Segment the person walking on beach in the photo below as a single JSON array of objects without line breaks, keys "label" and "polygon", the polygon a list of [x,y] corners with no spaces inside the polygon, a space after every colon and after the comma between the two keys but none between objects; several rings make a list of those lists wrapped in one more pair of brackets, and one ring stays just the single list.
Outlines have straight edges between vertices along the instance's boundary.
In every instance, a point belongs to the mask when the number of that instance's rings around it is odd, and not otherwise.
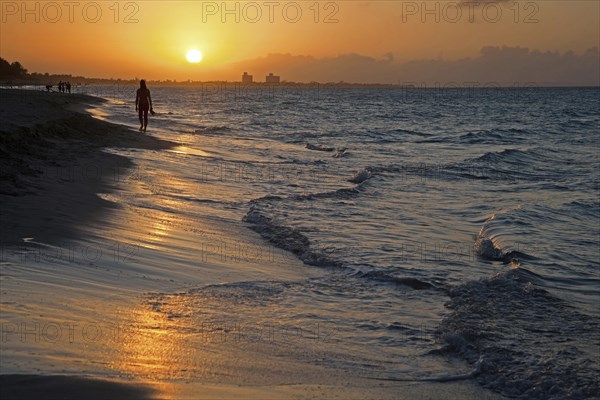
[{"label": "person walking on beach", "polygon": [[148,121],[148,111],[153,112],[152,105],[152,101],[151,97],[150,92],[147,88],[145,80],[140,80],[140,87],[136,93],[136,109],[139,113],[139,120],[141,125],[139,130],[145,132],[146,132]]}]

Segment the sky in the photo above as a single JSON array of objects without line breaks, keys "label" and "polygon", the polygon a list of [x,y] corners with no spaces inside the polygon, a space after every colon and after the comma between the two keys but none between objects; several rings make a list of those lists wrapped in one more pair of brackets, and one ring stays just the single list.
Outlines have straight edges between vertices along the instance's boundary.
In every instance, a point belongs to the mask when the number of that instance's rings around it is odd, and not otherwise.
[{"label": "sky", "polygon": [[[480,0],[476,3],[460,1],[254,1],[86,1],[26,2],[1,0],[0,57],[21,63],[31,72],[63,73],[106,78],[127,78],[142,77],[152,80],[239,80],[242,72],[247,71],[260,82],[269,71],[289,81],[338,81],[378,83],[399,83],[411,81],[452,80],[526,81],[536,79],[559,84],[598,84],[598,48],[600,44],[600,2],[571,0],[519,1],[500,1]],[[188,63],[185,53],[195,48],[203,54],[201,63]]]}]

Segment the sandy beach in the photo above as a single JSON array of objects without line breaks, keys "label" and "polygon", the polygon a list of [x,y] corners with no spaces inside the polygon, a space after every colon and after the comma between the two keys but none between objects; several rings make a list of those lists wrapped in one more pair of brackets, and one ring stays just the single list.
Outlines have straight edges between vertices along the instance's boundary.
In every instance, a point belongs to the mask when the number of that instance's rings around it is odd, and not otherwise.
[{"label": "sandy beach", "polygon": [[[141,180],[124,179],[136,167],[128,157],[103,150],[108,147],[158,152],[176,148],[177,144],[93,118],[85,111],[102,100],[87,96],[12,90],[0,91],[2,174],[0,201],[2,225],[2,360],[1,395],[3,399],[68,398],[189,399],[228,398],[275,399],[301,398],[412,399],[499,399],[469,379],[451,382],[373,380],[350,375],[343,370],[272,358],[273,343],[236,342],[228,345],[184,332],[186,328],[176,315],[191,306],[186,296],[199,286],[215,284],[212,290],[226,288],[227,282],[276,278],[294,280],[320,276],[323,272],[303,264],[292,256],[267,262],[200,255],[173,255],[173,250],[162,252],[151,227],[165,218],[160,214],[142,215],[129,212],[127,204],[119,204],[110,198]],[[245,242],[264,247],[264,239],[250,229],[241,233],[237,227],[214,222],[209,214],[196,222],[205,235],[218,236],[224,244]],[[109,247],[100,237],[110,237],[122,249],[133,242],[146,244],[111,256],[89,256],[90,248],[99,253]],[[175,228],[162,238],[172,246],[188,242],[193,249],[195,237],[188,230]],[[90,340],[90,328],[118,327],[118,333]],[[178,308],[164,315],[166,304]],[[175,296],[177,302],[166,303],[166,296]],[[143,273],[136,272],[143,263],[146,268]],[[77,251],[86,248],[87,258]]]},{"label": "sandy beach", "polygon": [[119,179],[119,175],[132,166],[127,158],[101,151],[107,146],[152,149],[164,149],[174,146],[174,144],[147,136],[142,136],[123,126],[111,125],[93,118],[84,109],[98,103],[101,99],[83,95],[66,95],[33,91],[11,90],[2,90],[0,97],[1,132],[2,172],[1,176],[3,201],[2,221],[4,228],[0,240],[5,244],[21,243],[23,238],[34,236],[45,241],[59,240],[77,235],[77,226],[91,218],[100,218],[104,209],[112,206],[97,196],[98,192],[109,191]]}]

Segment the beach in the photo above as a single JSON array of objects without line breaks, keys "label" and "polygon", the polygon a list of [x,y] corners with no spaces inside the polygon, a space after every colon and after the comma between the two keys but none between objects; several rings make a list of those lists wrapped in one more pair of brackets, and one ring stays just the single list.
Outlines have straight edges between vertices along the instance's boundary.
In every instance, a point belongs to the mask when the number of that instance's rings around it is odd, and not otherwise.
[{"label": "beach", "polygon": [[[208,379],[189,377],[178,383],[153,380],[152,368],[177,376],[178,362],[185,366],[203,355],[199,348],[186,360],[176,347],[189,348],[185,344],[146,332],[147,326],[138,332],[133,320],[143,315],[140,303],[149,292],[168,289],[174,292],[193,285],[269,277],[306,278],[306,266],[292,256],[270,265],[236,261],[236,266],[221,257],[219,263],[204,262],[199,270],[197,264],[166,280],[163,268],[155,267],[153,276],[139,276],[127,266],[139,263],[140,252],[125,239],[112,246],[94,240],[86,226],[118,232],[127,229],[127,235],[121,233],[121,239],[144,236],[148,221],[138,217],[138,223],[104,224],[123,212],[124,207],[97,195],[118,191],[135,166],[127,157],[103,151],[107,147],[130,148],[156,152],[175,147],[175,143],[140,134],[130,129],[93,118],[84,110],[101,103],[101,99],[82,95],[72,96],[16,90],[2,90],[1,97],[3,170],[2,191],[2,376],[2,398],[154,398],[254,398],[258,399],[313,398],[499,398],[481,390],[472,382],[432,383],[397,383],[348,377],[341,371],[305,367],[296,363],[279,365],[272,360],[266,363],[253,360],[247,349],[233,347],[205,357],[229,365],[243,365],[236,378],[213,379],[219,372],[218,363],[209,368]],[[224,241],[262,241],[253,231],[241,232],[207,223],[203,228]],[[150,367],[118,359],[126,343],[133,347],[145,346]],[[168,319],[161,322],[161,329],[168,329]],[[113,328],[111,335],[98,333]],[[151,341],[145,345],[140,335]],[[206,346],[221,347],[218,342]],[[152,357],[153,345],[157,353]]]},{"label": "beach", "polygon": [[2,214],[4,229],[2,233],[2,243],[10,244],[21,243],[23,238],[33,236],[48,241],[64,239],[77,235],[76,229],[80,221],[99,217],[110,204],[97,197],[96,192],[109,191],[118,174],[132,166],[127,158],[103,152],[102,148],[109,146],[132,146],[149,149],[167,148],[175,144],[137,135],[126,128],[114,126],[108,129],[105,123],[101,123],[85,113],[85,107],[90,107],[102,100],[84,95],[65,96],[30,91],[2,90],[2,162],[4,203],[9,211]]},{"label": "beach", "polygon": [[[395,96],[394,92],[340,90],[320,94],[319,98],[278,97],[206,101],[199,108],[195,89],[154,89],[159,114],[150,121],[148,135],[136,131],[136,114],[128,97],[73,95],[21,90],[0,91],[2,171],[1,192],[2,247],[1,306],[2,341],[1,398],[43,398],[236,399],[342,398],[405,399],[499,399],[516,397],[515,388],[536,398],[585,398],[593,389],[594,364],[586,360],[595,340],[594,290],[574,292],[565,282],[554,286],[543,279],[544,251],[533,246],[545,231],[551,243],[568,225],[546,223],[544,232],[530,227],[531,245],[523,246],[520,228],[551,206],[556,219],[562,207],[586,207],[587,202],[547,183],[546,159],[527,149],[505,151],[506,141],[521,144],[531,133],[528,127],[480,132],[476,137],[419,124],[420,115],[407,102],[400,105],[419,116],[400,131],[365,119],[366,130],[353,129],[354,119],[327,121],[333,110],[348,115],[353,96],[360,96],[368,114],[381,119],[381,96]],[[508,194],[507,188],[529,184],[530,175],[519,175],[511,165],[525,159],[535,167],[534,189]],[[576,371],[577,379],[561,381],[563,369]],[[446,165],[433,164],[439,150],[449,159]],[[581,140],[585,140],[586,117],[582,116]],[[563,337],[556,333],[561,325],[570,327]],[[558,191],[547,205],[545,192]],[[484,246],[472,248],[493,239],[491,251]],[[536,310],[537,319],[520,310]],[[558,271],[550,282],[562,282]],[[588,173],[582,160],[580,177]],[[549,349],[559,335],[561,344]],[[557,354],[561,363],[548,363]],[[499,187],[508,195],[498,199]],[[579,264],[589,263],[584,253]]]},{"label": "beach", "polygon": [[0,67],[0,399],[278,399],[600,400],[600,1],[544,1],[418,2],[387,1],[243,2],[163,1],[132,2],[1,2]]}]

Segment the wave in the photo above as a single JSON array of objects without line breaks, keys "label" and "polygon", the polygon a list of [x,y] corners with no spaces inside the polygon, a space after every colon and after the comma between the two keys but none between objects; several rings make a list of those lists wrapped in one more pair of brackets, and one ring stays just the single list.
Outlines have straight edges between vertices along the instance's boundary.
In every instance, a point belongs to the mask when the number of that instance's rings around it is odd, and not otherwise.
[{"label": "wave", "polygon": [[474,242],[474,250],[475,254],[484,259],[492,261],[501,261],[505,263],[513,263],[516,267],[521,259],[532,260],[537,258],[525,252],[502,245],[498,238],[500,234],[498,230],[503,231],[510,230],[510,226],[530,226],[538,217],[537,213],[532,213],[531,210],[525,210],[520,206],[506,209],[498,211],[483,220],[483,224]]},{"label": "wave", "polygon": [[417,377],[413,378],[399,377],[369,377],[368,379],[387,381],[402,382],[453,382],[455,381],[472,379],[480,374],[483,364],[483,357],[477,363],[472,371],[467,373],[461,374],[442,375],[426,377]]},{"label": "wave", "polygon": [[481,156],[472,160],[478,162],[494,163],[505,162],[521,162],[529,159],[533,156],[541,157],[538,154],[530,150],[526,151],[525,150],[513,149],[508,148],[498,152],[488,152]]},{"label": "wave", "polygon": [[[586,315],[551,292],[555,287],[550,279],[521,266],[522,260],[535,261],[536,271],[540,271],[539,258],[503,245],[499,239],[502,235],[514,236],[535,233],[540,224],[562,223],[562,210],[541,206],[522,207],[517,206],[498,211],[481,221],[483,225],[474,243],[476,253],[484,259],[511,263],[511,269],[477,281],[470,281],[449,290],[450,302],[445,305],[452,311],[440,324],[438,335],[446,344],[445,350],[457,353],[471,363],[482,362],[481,372],[475,379],[484,386],[510,398],[545,399],[584,399],[597,394],[600,365],[594,350],[600,339],[600,322],[599,317]],[[591,204],[568,204],[587,209]]]},{"label": "wave", "polygon": [[343,268],[347,270],[352,278],[366,279],[371,282],[381,282],[409,288],[415,290],[435,290],[447,293],[447,289],[444,284],[437,279],[433,281],[427,278],[408,276],[396,276],[389,272],[371,266],[368,272],[348,264],[333,255],[335,251],[331,249],[314,247],[308,237],[297,229],[287,226],[269,217],[259,210],[259,204],[254,204],[243,219],[244,222],[251,224],[251,228],[271,243],[278,247],[291,252],[307,265],[322,267],[328,267]]},{"label": "wave", "polygon": [[347,148],[340,148],[336,150],[336,148],[327,146],[322,146],[309,143],[308,142],[305,146],[306,149],[323,152],[333,152],[335,153],[331,156],[334,158],[341,158],[348,154],[347,152]]},{"label": "wave", "polygon": [[271,302],[284,292],[292,283],[276,281],[241,281],[209,285],[191,289],[186,293],[195,297],[200,296],[207,297],[214,301],[225,301],[239,305],[246,304],[256,305]]},{"label": "wave", "polygon": [[534,132],[528,130],[515,128],[510,128],[508,129],[491,129],[465,133],[458,137],[458,142],[469,144],[513,144],[529,142]]},{"label": "wave", "polygon": [[432,133],[424,132],[398,128],[399,129],[395,129],[391,132],[396,133],[400,133],[412,135],[422,137],[430,137],[435,135]]},{"label": "wave", "polygon": [[526,168],[532,172],[545,172],[554,171],[554,178],[556,178],[556,173],[557,161],[563,161],[577,167],[580,163],[572,159],[573,154],[568,152],[548,147],[544,148],[536,147],[532,147],[527,149],[510,148],[506,148],[500,151],[493,151],[487,152],[481,156],[465,160],[465,163],[480,165],[505,166],[507,165],[514,166],[515,164]]},{"label": "wave", "polygon": [[251,228],[271,243],[278,247],[291,252],[297,256],[300,260],[309,265],[329,267],[339,267],[343,265],[341,261],[331,257],[329,249],[317,249],[312,246],[310,240],[303,234],[298,229],[290,227],[268,216],[261,209],[262,204],[271,202],[294,201],[310,201],[320,199],[338,198],[339,199],[355,196],[360,193],[360,188],[367,178],[355,183],[358,183],[352,188],[342,188],[332,191],[286,196],[268,195],[249,201],[250,209],[243,218],[244,222],[251,224]]},{"label": "wave", "polygon": [[[411,176],[444,180],[462,180],[513,181],[546,182],[555,186],[546,189],[564,190],[569,188],[557,184],[566,178],[562,171],[557,171],[557,167],[550,160],[557,157],[553,154],[547,154],[532,150],[505,149],[497,152],[488,152],[480,156],[457,162],[444,164],[428,163],[407,163],[400,165],[379,166],[372,168],[374,172],[392,173],[401,174],[401,176]],[[569,170],[564,172],[573,175],[574,179],[581,178],[577,170]]]},{"label": "wave", "polygon": [[450,290],[451,301],[446,306],[453,311],[442,322],[437,334],[447,345],[448,351],[457,353],[471,363],[476,363],[483,358],[481,372],[475,379],[485,387],[512,398],[543,399],[584,399],[597,395],[600,366],[595,352],[600,336],[600,325],[598,319],[581,313],[532,283],[530,273],[521,269],[514,269],[488,278],[470,282]]},{"label": "wave", "polygon": [[242,204],[239,202],[212,199],[200,198],[193,196],[179,195],[175,194],[171,194],[161,193],[166,197],[172,198],[173,199],[205,204],[225,205],[232,206],[236,206]]},{"label": "wave", "polygon": [[[591,173],[581,162],[573,160],[574,154],[549,148],[541,148],[536,147],[527,149],[507,148],[500,151],[490,151],[480,156],[467,159],[452,166],[456,169],[465,171],[481,176],[496,180],[548,182],[549,180],[553,184],[573,182],[582,177]],[[566,188],[557,186],[558,191]]]},{"label": "wave", "polygon": [[297,229],[279,223],[266,215],[253,205],[248,213],[244,216],[243,221],[251,224],[251,228],[263,237],[276,246],[292,253],[305,263],[309,265],[327,267],[338,267],[343,264],[339,261],[330,257],[327,250],[313,248],[309,239]]},{"label": "wave", "polygon": [[421,278],[402,276],[396,276],[386,271],[375,269],[367,271],[358,271],[353,274],[354,277],[367,279],[375,281],[385,282],[404,286],[416,290],[438,290],[447,291],[444,287],[438,283],[433,283]]},{"label": "wave", "polygon": [[526,258],[531,259],[532,257],[525,253],[515,250],[505,250],[498,246],[496,242],[492,239],[482,235],[481,235],[476,238],[474,246],[475,253],[479,256],[487,260],[496,261],[501,261],[506,263],[519,264],[519,259]]},{"label": "wave", "polygon": [[320,151],[325,152],[332,152],[336,149],[333,147],[327,147],[316,145],[310,144],[312,143],[307,143],[305,147],[310,150]]},{"label": "wave", "polygon": [[331,157],[335,158],[339,158],[343,157],[348,154],[346,147],[341,149],[337,150],[335,154]]},{"label": "wave", "polygon": [[492,179],[491,173],[489,177],[484,169],[478,167],[476,168],[465,163],[434,164],[420,163],[406,163],[401,165],[374,166],[369,169],[375,174],[391,174],[402,179],[416,178],[442,180],[461,180],[465,179],[474,180],[487,180]]},{"label": "wave", "polygon": [[213,135],[226,132],[232,131],[232,128],[228,126],[224,125],[218,125],[214,126],[205,126],[195,130],[193,133],[195,134],[206,135]]},{"label": "wave", "polygon": [[363,168],[355,173],[348,181],[352,183],[361,184],[372,177],[373,173],[371,169],[369,168]]},{"label": "wave", "polygon": [[595,219],[600,219],[600,201],[595,201],[578,200],[570,202],[564,205],[569,212],[573,212],[578,214],[583,217]]},{"label": "wave", "polygon": [[412,130],[408,129],[397,128],[390,130],[369,130],[361,134],[367,137],[375,139],[375,143],[381,143],[379,144],[390,143],[400,143],[407,139],[407,137],[413,137],[426,138],[431,137],[436,135],[431,133]]}]

